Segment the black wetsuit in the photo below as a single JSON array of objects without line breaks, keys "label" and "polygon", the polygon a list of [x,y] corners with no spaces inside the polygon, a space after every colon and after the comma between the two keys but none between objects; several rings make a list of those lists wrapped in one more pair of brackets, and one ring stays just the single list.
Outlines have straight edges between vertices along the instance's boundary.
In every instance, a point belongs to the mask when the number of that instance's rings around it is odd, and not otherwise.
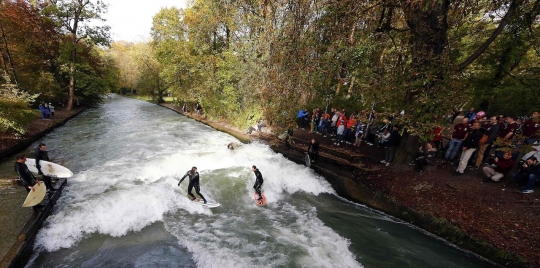
[{"label": "black wetsuit", "polygon": [[41,170],[40,160],[46,161],[50,161],[49,156],[48,158],[48,153],[47,151],[43,151],[38,148],[36,152],[36,166],[38,169],[40,176],[41,174],[43,178],[43,182],[44,182],[47,189],[48,190],[55,191],[55,190],[52,185],[52,182],[51,177],[44,175],[42,171]]},{"label": "black wetsuit", "polygon": [[[22,163],[16,162],[14,167],[16,172],[17,173],[22,184],[29,193],[32,190],[28,187],[33,187],[36,183],[37,182],[35,178],[31,172],[29,170],[26,164]],[[38,206],[33,206],[33,210],[35,211],[39,211],[40,205],[36,205]]]},{"label": "black wetsuit", "polygon": [[187,177],[189,177],[188,194],[192,197],[192,201],[193,200],[197,198],[192,194],[192,189],[195,188],[195,191],[200,198],[202,198],[205,203],[208,202],[200,192],[199,172],[195,172],[193,175],[190,170],[183,176],[178,184],[178,185]]},{"label": "black wetsuit", "polygon": [[317,161],[318,156],[319,152],[319,144],[316,140],[315,143],[311,143],[311,141],[308,146],[307,152],[310,154],[311,160],[313,162]]},{"label": "black wetsuit", "polygon": [[262,199],[261,190],[262,185],[264,181],[261,172],[257,169],[255,169],[254,174],[255,172],[256,180],[256,181],[253,187],[255,190],[259,195],[259,199]]}]

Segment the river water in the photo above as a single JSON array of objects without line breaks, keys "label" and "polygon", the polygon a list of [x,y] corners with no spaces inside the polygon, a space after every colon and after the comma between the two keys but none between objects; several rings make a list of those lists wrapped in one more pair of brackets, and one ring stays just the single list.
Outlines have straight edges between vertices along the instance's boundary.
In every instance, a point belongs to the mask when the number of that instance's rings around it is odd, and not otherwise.
[{"label": "river water", "polygon": [[[38,234],[33,255],[27,267],[490,267],[491,265],[439,240],[390,217],[337,197],[328,182],[308,168],[289,161],[263,144],[251,143],[233,151],[226,150],[226,144],[237,141],[234,137],[182,116],[170,110],[145,102],[114,95],[98,108],[88,110],[45,137],[42,142],[46,143],[54,161],[71,169],[75,174],[66,187],[52,214]],[[222,207],[211,209],[196,205],[187,199],[187,180],[177,187],[179,179],[193,166],[198,167],[201,179],[201,191],[207,199],[218,200]],[[255,177],[250,169],[253,164],[258,166],[265,180],[263,188],[269,202],[266,207],[256,207],[252,199]]]}]

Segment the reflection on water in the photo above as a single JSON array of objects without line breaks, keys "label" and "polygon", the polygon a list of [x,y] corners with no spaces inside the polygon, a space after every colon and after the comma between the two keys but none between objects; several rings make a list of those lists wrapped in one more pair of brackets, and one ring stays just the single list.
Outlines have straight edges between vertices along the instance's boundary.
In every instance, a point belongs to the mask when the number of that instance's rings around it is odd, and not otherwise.
[{"label": "reflection on water", "polygon": [[27,195],[26,191],[22,186],[4,185],[0,185],[0,258],[6,254],[13,245],[16,240],[16,237],[19,233],[26,222],[32,214],[32,208],[23,208],[21,207]]},{"label": "reflection on water", "polygon": [[[76,173],[36,240],[36,252],[29,267],[172,267],[187,266],[210,267],[483,267],[488,265],[416,230],[359,206],[353,205],[338,198],[328,183],[309,169],[291,162],[262,144],[252,143],[232,152],[226,149],[226,144],[236,141],[233,137],[149,103],[115,96],[99,108],[87,111],[46,137],[43,141],[56,152],[55,158]],[[207,198],[219,201],[223,206],[213,209],[205,208],[190,202],[186,196],[187,181],[178,187],[177,182],[191,166],[197,166],[201,175],[201,191]],[[269,205],[262,208],[255,206],[252,197],[255,178],[250,168],[254,164],[259,167],[265,180],[263,187]]]}]

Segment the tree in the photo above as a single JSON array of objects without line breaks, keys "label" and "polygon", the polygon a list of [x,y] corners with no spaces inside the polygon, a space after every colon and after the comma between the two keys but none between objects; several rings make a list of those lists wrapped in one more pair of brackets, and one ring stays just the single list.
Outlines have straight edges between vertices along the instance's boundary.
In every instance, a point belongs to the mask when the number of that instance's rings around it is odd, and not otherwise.
[{"label": "tree", "polygon": [[35,101],[35,100],[38,95],[31,95],[26,92],[20,90],[16,85],[12,83],[6,71],[2,71],[3,75],[0,79],[0,131],[13,131],[19,134],[24,134],[26,125],[34,120],[37,113],[28,107]]},{"label": "tree", "polygon": [[92,26],[88,23],[93,20],[105,21],[102,16],[107,10],[107,6],[103,1],[97,0],[95,4],[89,0],[60,0],[52,2],[55,4],[50,7],[51,11],[60,27],[69,35],[70,45],[68,50],[70,55],[69,60],[69,96],[67,106],[68,110],[72,108],[75,95],[77,65],[78,63],[77,55],[80,48],[79,44],[82,39],[89,45],[109,45],[110,41],[109,30],[110,26]]},{"label": "tree", "polygon": [[[40,93],[40,98],[47,97],[51,97],[56,93],[51,90],[60,86],[54,77],[58,70],[59,43],[62,37],[56,29],[56,25],[41,14],[41,6],[37,5],[31,5],[25,1],[1,1],[0,6],[0,61],[1,67],[8,72],[12,81],[21,88],[31,93]],[[40,87],[40,80],[52,78],[50,86],[44,88]]]}]

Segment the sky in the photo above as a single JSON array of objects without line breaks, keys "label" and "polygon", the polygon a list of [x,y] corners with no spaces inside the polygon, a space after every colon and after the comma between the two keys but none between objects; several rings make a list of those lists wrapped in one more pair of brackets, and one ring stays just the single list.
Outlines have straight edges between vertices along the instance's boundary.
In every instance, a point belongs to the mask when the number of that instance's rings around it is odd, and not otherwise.
[{"label": "sky", "polygon": [[118,41],[122,40],[132,42],[141,42],[149,40],[152,23],[152,17],[159,12],[160,8],[169,7],[185,8],[187,0],[140,0],[136,1],[132,0],[104,0],[109,6],[108,13],[104,15],[107,20],[106,24],[111,26],[110,34],[114,41]]}]

